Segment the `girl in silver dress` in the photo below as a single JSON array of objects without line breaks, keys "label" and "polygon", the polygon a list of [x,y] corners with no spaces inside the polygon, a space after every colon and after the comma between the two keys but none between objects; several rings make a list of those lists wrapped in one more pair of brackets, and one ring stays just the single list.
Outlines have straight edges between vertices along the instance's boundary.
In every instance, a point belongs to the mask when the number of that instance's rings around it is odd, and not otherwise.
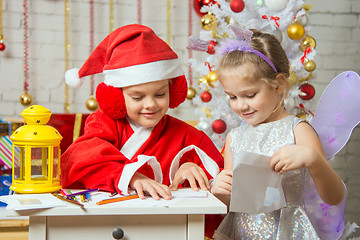
[{"label": "girl in silver dress", "polygon": [[[226,41],[216,51],[222,55],[218,68],[219,78],[226,94],[230,97],[230,106],[243,120],[242,124],[230,132],[227,137],[224,151],[225,161],[224,169],[216,178],[212,187],[211,192],[227,205],[230,210],[217,230],[214,235],[214,239],[320,239],[304,208],[304,188],[307,177],[311,177],[315,185],[318,194],[325,203],[331,205],[336,205],[342,202],[345,196],[345,188],[338,174],[332,169],[324,155],[321,143],[316,133],[309,123],[292,115],[285,109],[284,102],[287,91],[287,79],[289,75],[289,61],[278,40],[273,35],[256,31],[233,29],[235,35],[244,37]],[[258,167],[265,162],[265,167]]]}]

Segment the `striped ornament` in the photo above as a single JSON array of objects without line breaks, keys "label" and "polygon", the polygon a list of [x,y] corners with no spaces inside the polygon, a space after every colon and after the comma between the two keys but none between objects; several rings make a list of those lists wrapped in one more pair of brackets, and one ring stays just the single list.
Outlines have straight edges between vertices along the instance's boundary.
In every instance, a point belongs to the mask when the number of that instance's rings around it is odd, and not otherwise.
[{"label": "striped ornament", "polygon": [[[11,169],[12,167],[12,143],[10,139],[10,136],[6,135],[7,136],[1,136],[0,139],[0,161],[2,161],[4,165],[4,169]],[[20,155],[20,151],[19,148],[15,148],[15,163],[17,163],[19,159]]]}]

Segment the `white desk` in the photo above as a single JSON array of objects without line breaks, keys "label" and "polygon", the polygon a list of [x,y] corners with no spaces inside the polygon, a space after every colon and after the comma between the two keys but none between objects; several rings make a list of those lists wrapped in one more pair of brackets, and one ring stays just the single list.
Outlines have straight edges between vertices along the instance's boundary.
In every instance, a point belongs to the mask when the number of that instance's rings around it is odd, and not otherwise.
[{"label": "white desk", "polygon": [[15,211],[8,206],[6,209],[6,215],[15,217],[24,216],[29,216],[30,221],[29,228],[29,240],[57,240],[70,239],[85,240],[94,239],[99,240],[114,239],[112,233],[115,228],[121,228],[125,235],[122,239],[129,240],[145,239],[198,240],[204,239],[204,214],[225,214],[227,210],[226,206],[211,194],[205,198],[186,198],[175,201],[167,206],[143,206],[127,205],[120,202],[98,206],[99,205],[88,205],[83,209],[76,205],[66,202],[66,207],[59,207],[48,209]]}]

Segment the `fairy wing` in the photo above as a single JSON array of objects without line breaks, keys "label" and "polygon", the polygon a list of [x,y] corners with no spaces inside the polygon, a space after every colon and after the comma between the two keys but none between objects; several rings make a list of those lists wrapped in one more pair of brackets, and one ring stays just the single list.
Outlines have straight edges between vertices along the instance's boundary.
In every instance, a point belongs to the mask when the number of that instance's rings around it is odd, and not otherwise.
[{"label": "fairy wing", "polygon": [[360,79],[358,74],[352,71],[348,71],[340,74],[336,77],[333,80],[326,88],[320,100],[311,124],[317,132],[324,149],[325,156],[329,159],[342,149],[350,137],[353,130],[360,121]]},{"label": "fairy wing", "polygon": [[[340,74],[327,86],[318,104],[315,115],[312,121],[312,125],[318,134],[324,150],[325,156],[329,159],[342,149],[350,137],[353,130],[360,121],[360,80],[359,76],[356,72],[348,71]],[[308,176],[307,184],[305,186],[305,190],[304,203],[306,211],[318,234],[323,239],[337,239],[341,237],[344,229],[344,216],[346,201],[346,197],[339,205],[333,206],[326,204],[320,197],[310,176]]]}]

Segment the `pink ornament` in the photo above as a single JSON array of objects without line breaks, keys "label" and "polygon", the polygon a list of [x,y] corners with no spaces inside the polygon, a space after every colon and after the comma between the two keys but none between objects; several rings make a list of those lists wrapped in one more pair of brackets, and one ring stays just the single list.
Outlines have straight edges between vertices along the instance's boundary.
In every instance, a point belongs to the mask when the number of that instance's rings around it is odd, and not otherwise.
[{"label": "pink ornament", "polygon": [[300,91],[304,94],[300,94],[299,97],[304,100],[309,100],[313,98],[315,94],[315,88],[311,85],[307,83],[303,84],[299,87]]},{"label": "pink ornament", "polygon": [[203,102],[207,102],[211,101],[212,97],[211,93],[207,91],[204,91],[201,95],[201,99]]},{"label": "pink ornament", "polygon": [[243,0],[232,0],[230,3],[230,7],[233,12],[238,13],[242,11],[243,11],[243,10],[245,6],[245,4]]},{"label": "pink ornament", "polygon": [[212,124],[212,128],[215,133],[220,134],[224,133],[227,127],[225,121],[221,120],[222,119],[219,119],[215,120]]}]

